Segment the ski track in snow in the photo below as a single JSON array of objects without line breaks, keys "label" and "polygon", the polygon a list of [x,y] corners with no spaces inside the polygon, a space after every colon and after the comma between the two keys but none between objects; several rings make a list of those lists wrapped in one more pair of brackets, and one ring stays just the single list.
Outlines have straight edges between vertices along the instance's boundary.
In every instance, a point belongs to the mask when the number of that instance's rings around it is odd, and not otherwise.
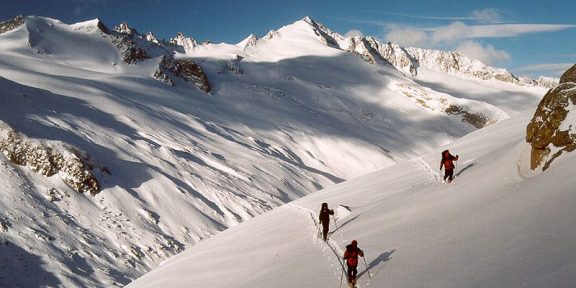
[{"label": "ski track in snow", "polygon": [[427,173],[429,181],[432,182],[440,182],[441,180],[441,176],[433,169],[430,166],[425,160],[420,157],[419,157],[415,159],[415,162]]},{"label": "ski track in snow", "polygon": [[[339,269],[333,273],[338,277],[342,277],[340,278],[343,279],[338,281],[346,281],[346,267],[345,263],[341,259],[342,255],[344,255],[344,250],[341,249],[335,241],[329,239],[325,242],[332,253],[327,252],[326,246],[322,245],[322,234],[320,224],[317,220],[319,216],[316,212],[311,209],[300,206],[289,202],[286,206],[305,211],[310,215],[313,224],[309,227],[315,227],[317,232],[316,235],[316,243],[320,243],[323,247],[322,250],[323,254],[327,257],[336,257],[336,261],[340,264],[335,267],[339,267]],[[367,270],[367,266],[365,266],[363,271],[359,271],[357,279],[358,280],[366,273],[369,273],[370,279],[366,282],[364,286],[369,286],[371,278],[373,275]],[[329,231],[328,235],[330,236],[338,230],[337,227],[334,231]],[[357,282],[356,288],[361,286],[361,282]],[[358,266],[359,270],[362,270],[361,265]]]}]

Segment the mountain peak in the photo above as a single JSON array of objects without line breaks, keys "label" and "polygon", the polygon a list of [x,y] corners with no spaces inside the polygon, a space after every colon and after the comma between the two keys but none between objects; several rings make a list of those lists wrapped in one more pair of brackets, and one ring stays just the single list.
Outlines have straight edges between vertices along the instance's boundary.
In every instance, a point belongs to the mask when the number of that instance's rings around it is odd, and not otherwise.
[{"label": "mountain peak", "polygon": [[258,38],[256,35],[252,34],[249,35],[249,36],[237,44],[235,45],[243,49],[245,49],[248,47],[256,45]]},{"label": "mountain peak", "polygon": [[198,44],[196,40],[190,37],[186,37],[182,32],[178,32],[175,37],[174,37],[170,39],[170,43],[181,46],[183,47],[186,53],[190,53],[190,52],[194,51]]},{"label": "mountain peak", "polygon": [[114,31],[125,34],[130,34],[128,35],[137,34],[139,33],[134,29],[129,26],[127,22],[122,22],[114,28]]},{"label": "mountain peak", "polygon": [[303,17],[301,20],[298,21],[302,21],[312,25],[316,25],[317,22],[310,17],[308,16]]}]

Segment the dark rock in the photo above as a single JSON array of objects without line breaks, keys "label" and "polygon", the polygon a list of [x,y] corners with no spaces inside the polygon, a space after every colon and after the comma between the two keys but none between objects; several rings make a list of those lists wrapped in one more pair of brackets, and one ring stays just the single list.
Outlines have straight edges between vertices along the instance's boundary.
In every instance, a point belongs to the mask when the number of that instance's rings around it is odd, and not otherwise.
[{"label": "dark rock", "polygon": [[490,121],[484,114],[480,113],[471,113],[465,110],[463,107],[455,105],[451,105],[443,111],[449,115],[460,115],[462,118],[462,122],[466,122],[478,129],[483,128]]},{"label": "dark rock", "polygon": [[98,181],[91,171],[93,167],[89,163],[88,158],[82,153],[76,149],[66,147],[66,153],[62,153],[47,145],[36,141],[32,141],[25,138],[13,130],[9,130],[5,139],[0,139],[0,152],[5,155],[8,160],[15,164],[28,167],[38,173],[49,177],[58,173],[66,184],[79,193],[88,192],[93,196],[100,192],[101,188]]},{"label": "dark rock", "polygon": [[131,35],[126,34],[122,34],[114,38],[113,42],[120,51],[120,54],[122,58],[124,63],[129,64],[134,64],[138,62],[143,61],[150,58],[145,50],[139,47],[136,42]]},{"label": "dark rock", "polygon": [[[576,149],[576,134],[572,128],[576,123],[564,123],[570,110],[574,110],[576,103],[576,64],[563,74],[559,85],[553,89],[549,90],[540,102],[534,115],[527,127],[526,140],[532,147],[531,156],[531,169],[535,170],[542,165],[542,170],[546,170],[550,165],[552,161],[565,152],[570,152]],[[562,130],[562,127],[569,127],[568,130]],[[557,152],[550,155],[553,150]]]},{"label": "dark rock", "polygon": [[13,19],[1,22],[0,23],[0,34],[2,34],[13,30],[19,27],[24,24],[24,18],[21,14]]},{"label": "dark rock", "polygon": [[560,79],[560,82],[558,83],[565,83],[572,82],[576,83],[576,64],[574,65],[566,71],[563,74]]},{"label": "dark rock", "polygon": [[210,84],[206,75],[200,66],[196,63],[189,59],[176,59],[170,56],[164,56],[160,62],[159,66],[154,75],[154,77],[173,86],[174,82],[169,75],[173,75],[193,84],[205,93],[209,93],[211,90]]}]

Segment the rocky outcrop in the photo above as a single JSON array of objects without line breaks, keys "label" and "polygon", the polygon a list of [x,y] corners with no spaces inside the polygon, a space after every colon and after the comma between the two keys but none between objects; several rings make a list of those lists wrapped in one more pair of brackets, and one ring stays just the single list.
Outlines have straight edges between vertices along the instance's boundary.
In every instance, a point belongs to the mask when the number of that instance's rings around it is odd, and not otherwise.
[{"label": "rocky outcrop", "polygon": [[82,193],[87,192],[94,196],[101,190],[99,182],[92,173],[93,167],[88,161],[88,157],[76,149],[70,147],[64,146],[56,148],[48,143],[43,143],[31,140],[13,130],[9,129],[1,133],[0,144],[0,150],[5,157],[11,162],[15,164],[28,167],[38,173],[49,177],[58,174],[66,184],[76,191]]},{"label": "rocky outcrop", "polygon": [[152,43],[157,44],[159,44],[159,42],[154,33],[152,32],[147,32],[145,36],[145,40]]},{"label": "rocky outcrop", "polygon": [[576,83],[576,65],[575,65],[563,73],[563,74],[560,79],[559,83]]},{"label": "rocky outcrop", "polygon": [[464,107],[455,105],[450,105],[443,111],[449,115],[459,115],[464,123],[468,123],[478,129],[485,127],[489,122],[489,120],[487,116],[481,113],[472,113],[466,110]]},{"label": "rocky outcrop", "polygon": [[536,170],[539,166],[545,171],[553,161],[563,153],[572,151],[576,149],[576,112],[576,64],[562,75],[560,82],[558,86],[548,91],[539,104],[533,117],[527,127],[526,140],[531,146],[531,169]]},{"label": "rocky outcrop", "polygon": [[252,34],[250,34],[247,38],[237,44],[238,47],[241,47],[242,50],[246,50],[249,47],[255,46],[258,40],[258,38],[256,35]]},{"label": "rocky outcrop", "polygon": [[13,30],[23,25],[24,23],[24,17],[20,15],[13,19],[1,22],[0,23],[0,34],[2,34]]},{"label": "rocky outcrop", "polygon": [[320,41],[326,45],[330,47],[336,48],[340,48],[338,43],[337,38],[343,38],[343,37],[336,33],[330,30],[321,24],[313,20],[309,17],[306,17],[301,20],[309,24],[313,29],[314,33],[318,36]]},{"label": "rocky outcrop", "polygon": [[137,31],[129,27],[127,23],[123,22],[115,27],[114,30],[117,35],[114,36],[113,42],[119,50],[121,56],[124,63],[129,64],[134,64],[138,62],[143,61],[150,58],[147,52],[138,45],[136,39],[138,35]]},{"label": "rocky outcrop", "polygon": [[178,32],[176,36],[170,39],[170,43],[176,45],[183,47],[185,52],[188,53],[192,53],[198,45],[197,41],[195,39],[188,37],[185,36],[182,32]]},{"label": "rocky outcrop", "polygon": [[345,50],[356,54],[360,55],[364,61],[376,65],[390,65],[389,61],[383,57],[379,50],[380,48],[379,42],[371,37],[364,38],[364,37],[357,36],[350,39],[346,44]]},{"label": "rocky outcrop", "polygon": [[264,39],[272,39],[278,36],[278,32],[275,30],[270,30],[266,35],[261,38]]},{"label": "rocky outcrop", "polygon": [[138,34],[136,30],[130,27],[129,26],[127,22],[122,22],[121,24],[117,25],[114,29],[114,31],[118,32],[118,33],[130,35]]},{"label": "rocky outcrop", "polygon": [[372,37],[367,37],[367,40],[374,49],[387,61],[398,70],[404,73],[409,75],[416,76],[418,64],[416,60],[402,47],[396,44],[389,42],[385,44],[379,42]]},{"label": "rocky outcrop", "polygon": [[170,56],[163,56],[159,64],[159,66],[154,75],[155,78],[164,82],[170,85],[175,85],[175,83],[171,76],[174,76],[183,79],[184,81],[192,83],[201,90],[206,93],[211,92],[211,87],[207,77],[201,67],[190,59],[176,59]]}]

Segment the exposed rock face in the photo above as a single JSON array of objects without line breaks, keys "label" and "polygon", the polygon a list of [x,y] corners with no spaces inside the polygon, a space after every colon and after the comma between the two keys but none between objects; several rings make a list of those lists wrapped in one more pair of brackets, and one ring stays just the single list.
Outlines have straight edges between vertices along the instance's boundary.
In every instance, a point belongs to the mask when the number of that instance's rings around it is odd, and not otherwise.
[{"label": "exposed rock face", "polygon": [[13,30],[19,27],[24,24],[24,17],[20,15],[11,20],[0,22],[0,34],[2,34]]},{"label": "exposed rock face", "polygon": [[372,37],[368,37],[367,39],[370,44],[378,53],[398,70],[402,72],[413,76],[417,76],[417,61],[403,48],[396,44],[389,42],[386,44],[379,42]]},{"label": "exposed rock face", "polygon": [[278,32],[274,30],[270,30],[264,37],[261,38],[264,39],[272,39],[278,35]]},{"label": "exposed rock face", "polygon": [[252,34],[251,33],[248,37],[236,45],[238,46],[245,50],[249,47],[255,46],[257,42],[258,38],[256,35]]},{"label": "exposed rock face", "polygon": [[137,31],[134,29],[130,28],[127,22],[123,22],[115,27],[114,30],[115,31],[119,33],[126,34],[130,35],[137,34]]},{"label": "exposed rock face", "polygon": [[560,83],[570,83],[568,82],[576,83],[576,64],[570,68],[561,76],[559,84]]},{"label": "exposed rock face", "polygon": [[314,33],[318,36],[321,42],[330,47],[336,48],[340,48],[338,42],[335,38],[343,38],[338,34],[334,32],[333,32],[321,24],[315,21],[308,17],[306,17],[302,19],[302,20],[309,24],[313,29]]},{"label": "exposed rock face", "polygon": [[111,31],[102,21],[98,20],[97,24],[97,28],[103,33],[106,34],[110,34],[111,32]]},{"label": "exposed rock face", "polygon": [[159,42],[154,33],[150,32],[147,32],[145,36],[146,41],[151,42],[157,44],[159,44]]},{"label": "exposed rock face", "polygon": [[377,65],[390,65],[390,62],[386,59],[383,56],[380,52],[380,43],[371,37],[366,38],[357,36],[350,39],[345,50],[356,54],[360,55],[364,61]]},{"label": "exposed rock face", "polygon": [[159,66],[154,75],[154,77],[170,85],[174,85],[174,82],[169,75],[173,75],[193,84],[206,93],[211,92],[211,87],[207,77],[201,67],[190,59],[176,59],[170,56],[164,56],[160,62]]},{"label": "exposed rock face", "polygon": [[114,31],[118,33],[114,37],[113,42],[119,50],[124,63],[129,64],[134,64],[138,62],[143,61],[150,58],[147,52],[143,49],[139,47],[135,39],[138,35],[137,31],[129,27],[127,23],[125,22],[115,26]]},{"label": "exposed rock face", "polygon": [[49,177],[54,175],[59,174],[63,181],[73,189],[79,193],[88,192],[94,196],[101,190],[100,184],[96,178],[92,173],[92,166],[88,163],[87,158],[75,149],[68,147],[64,148],[66,151],[58,151],[48,145],[35,141],[30,141],[13,130],[8,130],[0,141],[0,150],[8,160],[15,164],[29,167],[36,172]]},{"label": "exposed rock face", "polygon": [[546,170],[550,165],[552,161],[565,152],[570,152],[576,149],[576,115],[570,115],[570,113],[576,113],[576,64],[562,75],[559,85],[553,89],[549,90],[540,102],[534,115],[527,127],[526,141],[531,144],[532,148],[531,157],[531,169],[535,170],[542,165],[542,170]]},{"label": "exposed rock face", "polygon": [[189,53],[193,52],[198,45],[197,41],[195,39],[187,37],[181,32],[178,32],[176,36],[175,37],[170,39],[170,43],[181,46],[183,47],[185,52]]}]

